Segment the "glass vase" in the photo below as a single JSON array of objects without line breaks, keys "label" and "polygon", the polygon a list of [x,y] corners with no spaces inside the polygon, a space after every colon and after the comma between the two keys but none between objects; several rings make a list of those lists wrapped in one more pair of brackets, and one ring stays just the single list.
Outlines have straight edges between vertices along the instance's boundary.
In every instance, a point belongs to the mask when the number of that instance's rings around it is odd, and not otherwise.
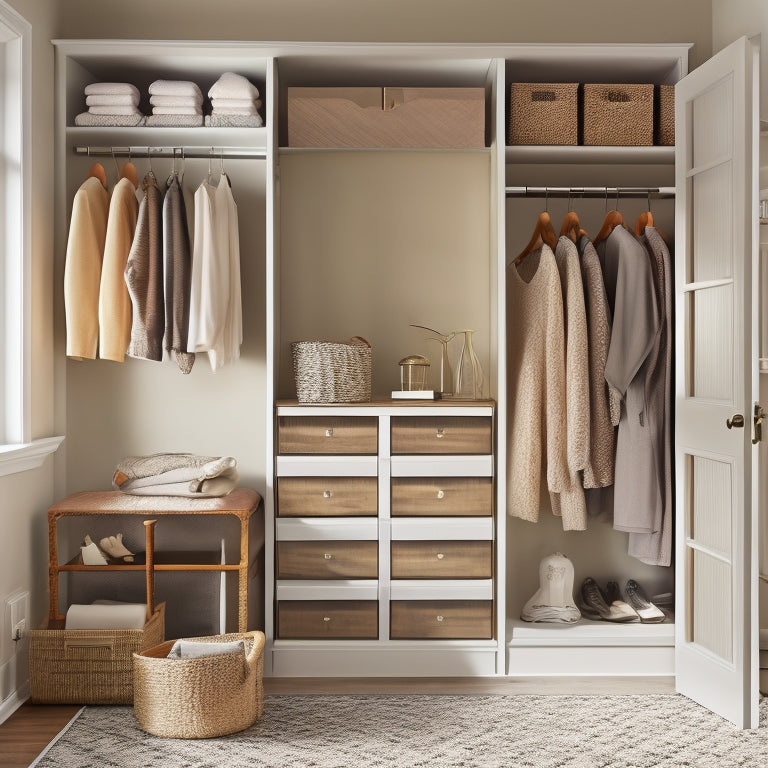
[{"label": "glass vase", "polygon": [[456,365],[456,374],[454,392],[454,397],[458,399],[465,399],[476,400],[483,399],[485,395],[485,380],[483,371],[474,349],[472,339],[473,330],[456,331],[464,334],[464,343]]}]

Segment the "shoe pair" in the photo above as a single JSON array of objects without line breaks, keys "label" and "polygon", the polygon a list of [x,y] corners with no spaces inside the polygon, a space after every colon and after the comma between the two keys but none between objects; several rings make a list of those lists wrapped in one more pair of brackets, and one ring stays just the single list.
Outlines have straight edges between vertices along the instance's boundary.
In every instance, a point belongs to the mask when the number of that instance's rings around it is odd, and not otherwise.
[{"label": "shoe pair", "polygon": [[84,546],[81,546],[81,554],[84,565],[109,565],[108,556],[114,560],[130,563],[134,561],[133,553],[128,550],[124,545],[122,541],[122,533],[119,533],[115,536],[101,538],[98,547],[88,534],[84,538]]},{"label": "shoe pair", "polygon": [[584,617],[595,620],[601,620],[622,623],[637,621],[640,616],[622,599],[616,582],[608,582],[606,594],[592,577],[587,577],[583,582],[577,603]]}]

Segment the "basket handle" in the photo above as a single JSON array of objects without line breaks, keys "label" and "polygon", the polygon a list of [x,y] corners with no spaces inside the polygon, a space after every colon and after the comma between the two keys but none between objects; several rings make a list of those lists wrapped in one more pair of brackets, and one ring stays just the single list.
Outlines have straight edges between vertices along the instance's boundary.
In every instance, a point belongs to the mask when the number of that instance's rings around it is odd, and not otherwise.
[{"label": "basket handle", "polygon": [[154,610],[154,531],[157,519],[143,521],[145,528],[145,550],[146,554],[145,567],[146,579],[147,621],[151,620]]},{"label": "basket handle", "polygon": [[64,649],[65,653],[74,648],[105,648],[114,649],[114,637],[88,636],[84,636],[77,638],[68,638],[64,640]]},{"label": "basket handle", "polygon": [[372,347],[371,343],[361,336],[355,336],[351,337],[351,340],[359,339],[362,343],[366,345],[370,348]]}]

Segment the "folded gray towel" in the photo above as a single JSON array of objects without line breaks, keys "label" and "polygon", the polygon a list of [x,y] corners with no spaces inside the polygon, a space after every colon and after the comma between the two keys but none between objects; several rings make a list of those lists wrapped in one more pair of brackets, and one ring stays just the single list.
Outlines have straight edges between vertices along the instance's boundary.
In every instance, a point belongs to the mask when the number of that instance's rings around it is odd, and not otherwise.
[{"label": "folded gray towel", "polygon": [[134,127],[144,125],[146,117],[142,114],[120,115],[102,115],[85,112],[75,116],[75,125],[82,127],[88,126],[107,127]]},{"label": "folded gray towel", "polygon": [[213,113],[210,115],[205,116],[205,125],[208,127],[230,127],[234,128],[249,127],[262,127],[264,123],[260,115],[222,115]]},{"label": "folded gray towel", "polygon": [[148,127],[199,127],[203,125],[203,114],[184,114],[180,115],[160,114],[153,114],[146,117],[145,125]]},{"label": "folded gray towel", "polygon": [[182,639],[175,641],[167,657],[168,658],[197,658],[228,654],[233,653],[240,653],[245,657],[245,644],[243,640],[224,642],[217,642],[197,641]]}]

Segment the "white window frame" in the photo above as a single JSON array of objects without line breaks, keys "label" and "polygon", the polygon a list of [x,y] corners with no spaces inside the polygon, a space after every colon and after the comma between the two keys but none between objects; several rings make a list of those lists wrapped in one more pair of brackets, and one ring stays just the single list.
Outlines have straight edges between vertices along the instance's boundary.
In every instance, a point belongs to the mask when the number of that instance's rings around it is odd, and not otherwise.
[{"label": "white window frame", "polygon": [[0,106],[2,110],[0,136],[2,151],[0,182],[3,186],[2,203],[3,207],[0,249],[0,454],[0,476],[35,468],[41,466],[46,457],[57,449],[63,437],[32,439],[31,416],[31,163],[32,88],[31,24],[5,2],[0,0]]}]

